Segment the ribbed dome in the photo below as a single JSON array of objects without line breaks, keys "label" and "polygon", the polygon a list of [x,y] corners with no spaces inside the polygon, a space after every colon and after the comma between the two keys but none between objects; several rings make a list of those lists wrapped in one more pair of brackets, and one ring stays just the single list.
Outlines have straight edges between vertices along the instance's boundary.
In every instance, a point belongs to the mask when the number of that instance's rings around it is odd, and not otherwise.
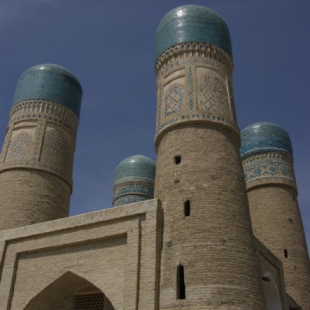
[{"label": "ribbed dome", "polygon": [[20,102],[26,100],[36,99],[47,100],[56,102],[65,106],[71,110],[79,117],[81,104],[82,90],[80,83],[72,73],[66,69],[60,66],[52,64],[42,64],[30,68],[22,74],[18,82],[13,101],[13,107]]},{"label": "ribbed dome", "polygon": [[293,152],[290,138],[288,133],[284,129],[277,125],[272,123],[264,122],[256,123],[245,128],[241,133],[241,156],[243,157],[249,154],[254,153],[266,151],[282,151],[287,152],[293,155]]},{"label": "ribbed dome", "polygon": [[195,5],[185,5],[176,8],[166,14],[159,24],[156,35],[156,59],[167,49],[177,44],[188,42],[200,42],[209,43],[219,47],[228,53],[232,57],[231,41],[228,27],[222,18],[214,11],[206,7]]},{"label": "ribbed dome", "polygon": [[155,168],[156,166],[154,161],[149,158],[142,155],[136,155],[129,157],[122,161],[117,167],[115,173],[115,177],[114,181],[116,182],[122,179],[129,178],[140,178],[154,180],[155,178]]}]

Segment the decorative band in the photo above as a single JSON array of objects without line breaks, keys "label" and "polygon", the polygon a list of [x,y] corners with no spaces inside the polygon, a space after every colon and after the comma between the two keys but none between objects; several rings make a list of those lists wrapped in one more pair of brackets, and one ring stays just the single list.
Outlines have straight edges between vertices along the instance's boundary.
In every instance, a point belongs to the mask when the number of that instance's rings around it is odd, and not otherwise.
[{"label": "decorative band", "polygon": [[218,47],[214,45],[208,43],[196,42],[187,42],[189,43],[184,43],[176,45],[164,51],[157,60],[155,68],[156,74],[158,74],[159,70],[172,58],[187,56],[200,57],[207,57],[212,58],[222,63],[232,72],[233,68],[233,62],[231,58],[225,51]]},{"label": "decorative band", "polygon": [[58,103],[46,100],[40,100],[35,99],[31,100],[26,100],[19,103],[12,108],[10,115],[9,125],[15,122],[30,119],[45,119],[49,121],[52,121],[65,127],[75,134],[77,130],[79,121],[77,116],[68,108]]},{"label": "decorative band", "polygon": [[118,181],[115,185],[113,189],[113,192],[114,200],[122,196],[129,195],[141,195],[153,198],[154,192],[154,181],[150,180],[138,180],[136,179],[131,181],[129,180],[122,181],[122,180]]},{"label": "decorative band", "polygon": [[258,185],[269,183],[277,183],[286,184],[296,189],[296,185],[294,172],[293,165],[293,158],[288,154],[281,152],[265,152],[263,153],[258,153],[254,155],[250,155],[246,157],[243,161],[243,166],[244,174],[246,182],[248,188]]}]

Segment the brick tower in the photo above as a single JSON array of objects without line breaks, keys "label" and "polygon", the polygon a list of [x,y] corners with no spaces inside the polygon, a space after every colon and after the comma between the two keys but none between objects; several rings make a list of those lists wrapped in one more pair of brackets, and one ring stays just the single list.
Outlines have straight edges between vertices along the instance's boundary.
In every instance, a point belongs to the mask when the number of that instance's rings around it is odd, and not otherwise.
[{"label": "brick tower", "polygon": [[292,146],[288,133],[280,127],[271,123],[258,123],[248,127],[242,131],[242,143],[241,152],[247,188],[254,234],[261,241],[282,261],[284,269],[284,275],[287,292],[292,296],[303,309],[310,309],[310,264],[303,226],[297,200],[297,188],[294,175]]},{"label": "brick tower", "polygon": [[161,200],[164,211],[164,228],[160,286],[160,309],[222,309],[265,309],[262,290],[254,248],[252,231],[245,184],[239,151],[240,137],[235,114],[232,78],[233,65],[229,30],[222,18],[215,12],[202,6],[188,5],[176,8],[167,14],[160,23],[156,35],[156,65],[158,101],[155,146],[158,155],[157,160],[155,184],[155,197]]},{"label": "brick tower", "polygon": [[57,65],[45,64],[33,67],[25,71],[20,77],[15,94],[4,144],[0,159],[0,208],[1,212],[0,229],[1,230],[52,220],[68,216],[70,197],[72,189],[72,170],[77,128],[81,102],[82,90],[79,81],[67,70]]}]

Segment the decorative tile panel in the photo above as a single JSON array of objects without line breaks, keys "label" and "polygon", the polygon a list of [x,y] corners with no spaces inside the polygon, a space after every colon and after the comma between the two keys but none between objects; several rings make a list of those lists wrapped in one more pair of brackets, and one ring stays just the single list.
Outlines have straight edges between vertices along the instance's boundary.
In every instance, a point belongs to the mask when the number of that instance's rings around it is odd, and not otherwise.
[{"label": "decorative tile panel", "polygon": [[243,166],[246,183],[248,188],[258,184],[269,183],[286,183],[291,186],[296,187],[295,182],[295,178],[293,166],[293,161],[292,156],[284,153],[278,152],[266,152],[262,153],[258,153],[254,155],[250,155],[243,159]]},{"label": "decorative tile panel", "polygon": [[32,138],[26,133],[22,133],[19,135],[11,141],[9,146],[8,153],[6,157],[6,161],[17,160],[22,159],[26,159],[28,155],[31,142]]},{"label": "decorative tile panel", "polygon": [[206,112],[212,115],[220,116],[226,119],[230,119],[230,109],[228,99],[228,95],[225,82],[222,77],[213,71],[200,67],[196,67],[198,95],[197,93],[198,101],[198,110],[202,112]]},{"label": "decorative tile panel", "polygon": [[184,93],[182,85],[173,84],[168,90],[165,95],[165,116],[169,116],[178,112],[182,110],[184,98]]},{"label": "decorative tile panel", "polygon": [[135,202],[154,198],[154,181],[145,179],[131,179],[122,179],[115,183],[113,191],[113,206],[121,205],[127,203]]}]

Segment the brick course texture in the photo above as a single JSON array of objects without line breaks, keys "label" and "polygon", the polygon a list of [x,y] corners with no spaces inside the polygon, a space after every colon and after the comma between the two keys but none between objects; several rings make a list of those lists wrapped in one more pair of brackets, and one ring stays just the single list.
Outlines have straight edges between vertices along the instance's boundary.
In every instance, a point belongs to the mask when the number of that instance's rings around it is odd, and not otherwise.
[{"label": "brick course texture", "polygon": [[[157,167],[155,187],[155,195],[162,201],[164,213],[164,230],[161,275],[160,299],[161,309],[179,309],[183,307],[187,309],[264,309],[264,304],[261,283],[258,273],[258,264],[255,256],[250,218],[241,163],[239,157],[239,149],[234,136],[227,130],[206,125],[191,125],[173,129],[162,138],[158,150]],[[176,269],[179,264],[184,266],[186,293],[186,299],[180,301],[176,297]],[[190,216],[184,216],[184,203],[187,199],[191,201],[191,211]],[[181,163],[176,165],[173,158],[177,155],[181,155]]]},{"label": "brick course texture", "polygon": [[284,274],[286,289],[289,295],[305,310],[310,310],[310,268],[309,259],[306,242],[295,190],[288,186],[280,184],[271,184],[254,187],[248,191],[249,202],[254,234],[266,247],[282,261],[284,269]]}]

